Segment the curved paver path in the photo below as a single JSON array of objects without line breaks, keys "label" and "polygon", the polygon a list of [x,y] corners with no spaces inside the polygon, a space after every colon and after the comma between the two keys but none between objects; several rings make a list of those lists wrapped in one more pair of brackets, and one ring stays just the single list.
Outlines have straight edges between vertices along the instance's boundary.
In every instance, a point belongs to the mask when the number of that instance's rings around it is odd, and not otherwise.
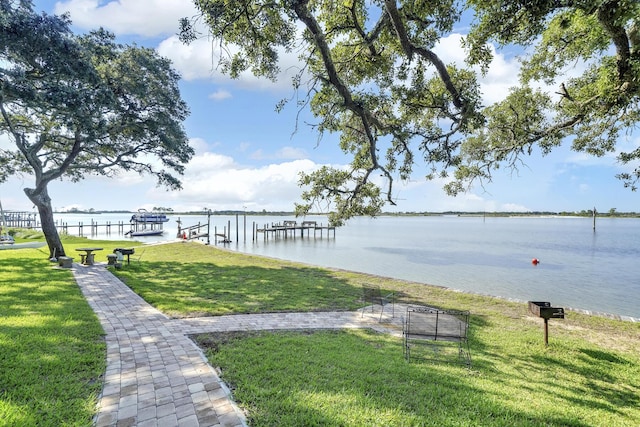
[{"label": "curved paver path", "polygon": [[203,353],[187,335],[208,332],[287,329],[370,328],[393,334],[400,333],[398,315],[388,323],[378,323],[378,314],[362,316],[360,312],[283,313],[248,315],[238,315],[183,319],[170,319],[148,304],[102,265],[86,266],[74,264],[73,271],[75,278],[85,297],[97,315],[106,333],[107,353],[107,367],[95,425],[99,427],[114,426],[169,426],[246,426],[245,417],[232,400],[228,389],[208,363]]}]

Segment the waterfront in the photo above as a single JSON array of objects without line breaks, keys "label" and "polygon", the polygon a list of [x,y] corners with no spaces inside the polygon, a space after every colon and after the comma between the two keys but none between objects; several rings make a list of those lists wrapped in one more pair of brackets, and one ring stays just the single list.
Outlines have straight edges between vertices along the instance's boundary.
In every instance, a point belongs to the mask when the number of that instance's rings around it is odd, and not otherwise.
[{"label": "waterfront", "polygon": [[[260,233],[253,242],[251,232],[254,221],[258,226],[296,218],[288,217],[246,217],[246,243],[244,236],[244,216],[239,217],[237,234],[235,216],[211,216],[211,224],[220,232],[230,225],[232,243],[223,245],[228,249],[248,253],[414,281],[472,292],[525,301],[530,300],[550,301],[552,305],[640,318],[640,263],[640,219],[618,218],[598,218],[595,233],[590,218],[564,217],[468,217],[448,216],[356,218],[336,231],[336,237],[272,239],[265,242]],[[177,216],[172,216],[162,237],[146,238],[139,241],[175,240],[177,234]],[[93,215],[93,220],[101,224],[108,221],[128,220],[124,216],[103,215]],[[207,222],[207,216],[181,217],[184,226]],[[62,216],[70,224],[83,220],[84,225],[91,223],[91,216]],[[96,238],[125,238],[113,233],[110,237],[99,234]],[[308,219],[326,223],[326,219],[313,217]],[[536,266],[531,264],[533,257],[542,261]]]}]

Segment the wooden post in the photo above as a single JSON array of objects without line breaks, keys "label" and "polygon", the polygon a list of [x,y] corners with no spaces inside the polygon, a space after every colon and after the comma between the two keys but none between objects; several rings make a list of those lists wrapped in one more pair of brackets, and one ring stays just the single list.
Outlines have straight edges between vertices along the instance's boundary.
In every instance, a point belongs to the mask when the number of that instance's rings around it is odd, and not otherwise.
[{"label": "wooden post", "polygon": [[593,218],[593,229],[595,232],[596,228],[596,218],[597,212],[595,206],[592,212]]},{"label": "wooden post", "polygon": [[546,348],[548,345],[548,319],[546,318],[544,318],[544,342]]},{"label": "wooden post", "polygon": [[[210,245],[210,223],[211,209],[207,209],[207,241],[206,245]],[[215,240],[215,237],[214,238]]]}]

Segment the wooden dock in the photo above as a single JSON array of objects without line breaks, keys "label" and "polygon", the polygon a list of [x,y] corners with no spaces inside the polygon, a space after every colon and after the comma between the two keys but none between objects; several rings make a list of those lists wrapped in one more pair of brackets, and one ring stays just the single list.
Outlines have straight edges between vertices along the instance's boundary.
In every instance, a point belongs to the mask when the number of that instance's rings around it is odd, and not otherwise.
[{"label": "wooden dock", "polygon": [[[226,225],[220,226],[213,225],[209,213],[206,223],[199,223],[189,226],[183,226],[179,216],[177,220],[178,230],[176,238],[184,240],[195,240],[206,239],[206,244],[215,243],[228,244],[234,242],[247,242],[248,238],[254,242],[258,241],[260,233],[263,241],[282,239],[309,238],[335,238],[336,227],[320,224],[316,221],[303,221],[299,223],[294,220],[287,220],[277,223],[265,224],[261,226],[256,223],[247,224],[247,216],[243,214],[241,223],[239,214],[235,214],[235,227],[232,227],[232,220],[227,220]],[[128,221],[105,221],[101,222],[92,220],[88,223],[79,222],[73,223],[57,220],[55,224],[59,232],[71,235],[84,236],[92,236],[117,234],[125,236],[137,229],[136,225]],[[41,226],[38,215],[30,212],[4,212],[8,227],[39,229]],[[155,224],[154,228],[163,229],[162,224]]]},{"label": "wooden dock", "polygon": [[39,217],[36,213],[30,212],[4,211],[4,222],[7,227],[20,228],[40,228]]},{"label": "wooden dock", "polygon": [[[123,236],[127,234],[127,231],[135,229],[134,225],[126,221],[115,221],[117,222],[107,221],[100,223],[92,219],[89,224],[81,221],[74,223],[56,220],[55,225],[59,233],[63,233],[71,235],[76,235],[80,237],[87,236],[96,236],[102,234],[110,235],[116,233]],[[4,212],[6,227],[32,229],[41,229],[41,225],[38,214],[30,212]]]},{"label": "wooden dock", "polygon": [[335,227],[329,226],[318,225],[316,221],[303,221],[299,226],[296,221],[284,221],[281,223],[272,224],[261,228],[256,228],[256,233],[263,233],[264,240],[279,238],[294,238],[299,235],[299,237],[304,238],[304,236],[317,238],[318,233],[320,234],[320,238],[323,238],[325,231],[328,239],[330,236],[330,232],[333,232],[333,236],[335,239]]},{"label": "wooden dock", "polygon": [[[76,224],[70,224],[67,222],[56,223],[57,231],[67,234],[75,234],[79,236],[83,236],[87,235],[94,236],[101,234],[111,235],[114,232],[121,235],[126,235],[125,228],[130,229],[132,225],[128,222],[120,221],[113,223],[108,221],[103,224],[100,224],[92,220],[89,224],[84,224],[83,222],[79,222]],[[102,234],[99,229],[104,229]]]}]

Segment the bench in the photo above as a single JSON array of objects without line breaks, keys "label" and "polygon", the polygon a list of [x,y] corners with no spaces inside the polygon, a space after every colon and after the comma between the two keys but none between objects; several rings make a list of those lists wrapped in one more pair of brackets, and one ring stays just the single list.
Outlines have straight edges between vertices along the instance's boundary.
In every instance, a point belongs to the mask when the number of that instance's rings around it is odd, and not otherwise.
[{"label": "bench", "polygon": [[471,366],[471,359],[468,340],[469,318],[469,311],[443,310],[427,307],[408,307],[403,322],[403,347],[406,360],[410,361],[412,348],[419,344],[429,344],[431,352],[427,353],[427,358],[434,358],[439,360],[450,351],[457,353],[458,358],[469,367]]},{"label": "bench", "polygon": [[58,257],[58,262],[60,267],[66,268],[70,268],[72,267],[73,259],[72,257],[62,256],[60,257]]},{"label": "bench", "polygon": [[122,266],[122,259],[118,260],[118,255],[116,254],[107,254],[107,265],[109,266],[113,266],[117,269],[121,268]]},{"label": "bench", "polygon": [[365,284],[363,287],[363,301],[365,305],[362,310],[362,318],[366,309],[370,305],[372,314],[375,306],[381,306],[380,316],[379,320],[380,322],[386,305],[391,305],[392,311],[392,317],[394,317],[394,313],[395,293],[391,293],[383,295],[379,286],[375,285]]}]

